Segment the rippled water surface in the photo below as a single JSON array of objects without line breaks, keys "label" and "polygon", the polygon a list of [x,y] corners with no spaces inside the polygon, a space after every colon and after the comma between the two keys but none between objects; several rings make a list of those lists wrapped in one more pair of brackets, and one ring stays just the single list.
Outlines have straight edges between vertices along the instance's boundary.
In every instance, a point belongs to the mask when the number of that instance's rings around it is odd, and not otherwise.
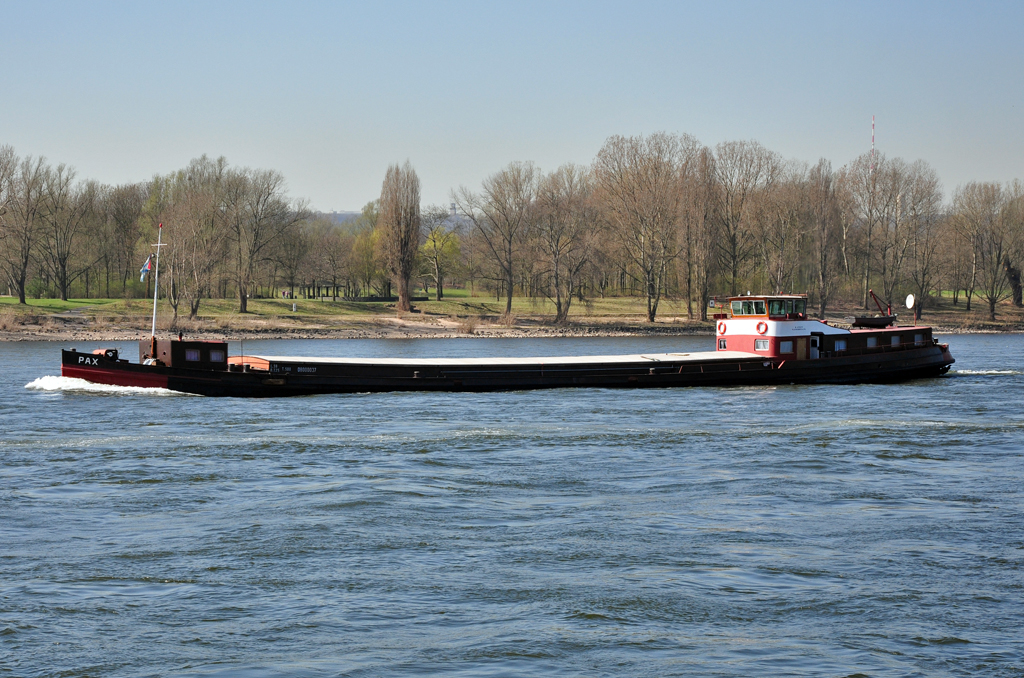
[{"label": "rippled water surface", "polygon": [[[892,385],[347,395],[252,401],[109,389],[81,390],[59,377],[59,344],[0,343],[0,676],[61,676],[714,675],[1021,676],[1024,662],[1024,336],[947,336],[958,363],[946,378]],[[306,341],[246,342],[246,352],[294,355],[537,355],[708,350],[710,338],[645,339]]]}]

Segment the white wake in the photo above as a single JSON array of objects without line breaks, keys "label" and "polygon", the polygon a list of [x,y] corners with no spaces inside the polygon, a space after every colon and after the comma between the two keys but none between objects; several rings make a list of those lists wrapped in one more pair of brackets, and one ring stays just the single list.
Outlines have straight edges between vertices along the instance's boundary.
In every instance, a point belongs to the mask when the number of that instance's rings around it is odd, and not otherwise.
[{"label": "white wake", "polygon": [[996,369],[984,370],[958,369],[953,371],[958,374],[971,375],[1018,375],[1023,373],[1018,370],[994,370]]},{"label": "white wake", "polygon": [[25,385],[25,389],[53,392],[80,392],[125,395],[153,395],[157,396],[186,395],[178,392],[163,388],[154,388],[98,384],[81,379],[59,376],[42,376]]}]

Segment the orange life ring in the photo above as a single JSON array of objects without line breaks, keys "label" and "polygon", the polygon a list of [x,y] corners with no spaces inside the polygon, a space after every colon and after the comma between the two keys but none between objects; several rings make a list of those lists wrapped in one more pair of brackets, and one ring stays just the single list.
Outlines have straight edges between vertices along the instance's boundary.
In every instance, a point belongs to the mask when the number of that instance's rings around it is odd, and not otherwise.
[{"label": "orange life ring", "polygon": [[726,323],[724,322],[719,322],[717,327],[719,334],[725,334],[726,332]]},{"label": "orange life ring", "polygon": [[763,335],[768,331],[768,325],[763,320],[757,324],[756,329],[757,333]]}]

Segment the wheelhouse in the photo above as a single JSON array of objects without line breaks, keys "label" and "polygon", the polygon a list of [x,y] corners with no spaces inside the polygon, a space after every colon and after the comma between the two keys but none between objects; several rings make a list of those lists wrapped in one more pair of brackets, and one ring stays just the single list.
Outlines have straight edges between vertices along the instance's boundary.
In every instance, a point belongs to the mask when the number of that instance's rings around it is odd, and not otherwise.
[{"label": "wheelhouse", "polygon": [[715,315],[718,351],[741,351],[779,360],[802,360],[849,356],[914,348],[934,344],[930,327],[845,328],[807,316],[807,297],[803,295],[759,295],[730,297],[724,306],[727,312]]},{"label": "wheelhouse", "polygon": [[729,308],[731,317],[746,317],[759,316],[780,319],[802,319],[806,317],[806,307],[807,301],[806,296],[787,295],[761,298],[731,298]]}]

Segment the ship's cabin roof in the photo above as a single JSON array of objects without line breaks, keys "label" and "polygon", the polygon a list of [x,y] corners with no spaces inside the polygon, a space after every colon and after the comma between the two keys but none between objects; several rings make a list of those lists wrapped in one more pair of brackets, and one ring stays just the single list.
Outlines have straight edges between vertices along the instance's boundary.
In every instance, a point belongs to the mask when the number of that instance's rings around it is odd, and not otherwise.
[{"label": "ship's cabin roof", "polygon": [[733,317],[767,317],[775,319],[805,319],[807,300],[807,295],[758,295],[756,296],[729,297],[729,309]]}]

